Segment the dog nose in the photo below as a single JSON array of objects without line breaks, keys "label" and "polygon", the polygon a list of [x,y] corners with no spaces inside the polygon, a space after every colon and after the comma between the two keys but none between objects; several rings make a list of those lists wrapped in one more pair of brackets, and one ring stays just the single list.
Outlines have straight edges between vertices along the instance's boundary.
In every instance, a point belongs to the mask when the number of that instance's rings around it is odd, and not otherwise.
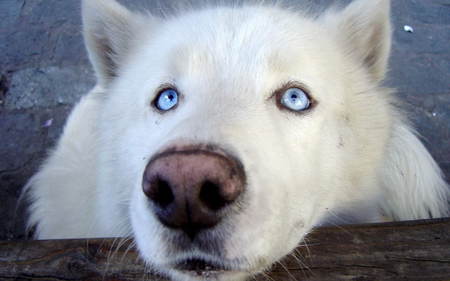
[{"label": "dog nose", "polygon": [[152,208],[159,221],[170,228],[182,229],[192,240],[200,230],[216,226],[226,214],[226,207],[236,202],[244,190],[245,182],[245,173],[241,163],[237,160],[225,154],[203,149],[187,149],[185,150],[169,151],[159,154],[148,163],[144,173],[143,182],[143,192],[153,202]]}]

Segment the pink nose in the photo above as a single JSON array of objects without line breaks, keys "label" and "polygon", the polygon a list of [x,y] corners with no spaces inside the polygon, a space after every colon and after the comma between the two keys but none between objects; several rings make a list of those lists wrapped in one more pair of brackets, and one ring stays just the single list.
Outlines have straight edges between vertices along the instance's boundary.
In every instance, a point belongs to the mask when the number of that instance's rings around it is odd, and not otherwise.
[{"label": "pink nose", "polygon": [[245,172],[239,161],[225,154],[199,148],[190,149],[163,152],[151,160],[145,169],[143,181],[143,191],[153,203],[153,210],[160,222],[171,228],[182,229],[192,240],[200,230],[213,227],[218,224],[226,212],[225,208],[235,202],[243,192],[245,184]]}]

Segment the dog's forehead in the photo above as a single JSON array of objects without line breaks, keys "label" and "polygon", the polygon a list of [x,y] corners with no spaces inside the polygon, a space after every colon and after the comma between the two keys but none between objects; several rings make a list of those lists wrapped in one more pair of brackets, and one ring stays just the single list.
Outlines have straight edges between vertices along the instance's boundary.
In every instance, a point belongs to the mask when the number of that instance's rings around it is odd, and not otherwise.
[{"label": "dog's forehead", "polygon": [[312,20],[295,13],[271,7],[248,7],[246,8],[222,8],[193,12],[170,21],[165,32],[169,51],[167,55],[170,61],[169,66],[171,72],[180,75],[186,74],[218,79],[222,78],[229,81],[234,79],[258,82],[258,78],[266,79],[269,74],[279,73],[288,74],[295,63],[302,60],[302,51],[315,48],[322,43],[317,42],[317,33],[321,28]]}]

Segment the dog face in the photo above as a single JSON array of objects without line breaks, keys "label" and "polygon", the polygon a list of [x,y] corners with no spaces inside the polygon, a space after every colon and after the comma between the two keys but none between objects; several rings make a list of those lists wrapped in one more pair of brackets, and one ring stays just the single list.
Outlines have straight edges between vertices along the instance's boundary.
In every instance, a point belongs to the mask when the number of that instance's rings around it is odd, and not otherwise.
[{"label": "dog face", "polygon": [[163,20],[132,14],[114,2],[97,0],[84,3],[84,19],[86,42],[104,94],[99,128],[101,144],[104,148],[100,154],[100,198],[109,198],[101,202],[99,211],[106,220],[104,227],[134,234],[140,252],[145,261],[177,280],[243,280],[249,275],[260,272],[291,251],[313,227],[345,206],[356,206],[375,193],[376,173],[389,130],[390,106],[384,91],[377,86],[384,75],[390,42],[388,1],[357,1],[339,13],[330,12],[314,20],[277,7],[214,8],[191,12]]}]

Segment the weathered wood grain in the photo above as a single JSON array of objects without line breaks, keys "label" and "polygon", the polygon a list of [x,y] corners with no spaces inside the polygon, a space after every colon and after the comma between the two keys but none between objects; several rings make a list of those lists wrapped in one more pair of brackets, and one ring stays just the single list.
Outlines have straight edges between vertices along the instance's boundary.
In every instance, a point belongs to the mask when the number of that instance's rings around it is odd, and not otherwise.
[{"label": "weathered wood grain", "polygon": [[[358,225],[351,226],[319,228],[309,235],[306,240],[308,246],[298,246],[295,255],[291,255],[275,266],[267,274],[257,276],[254,280],[307,280],[311,281],[344,280],[396,280],[439,281],[450,280],[450,218],[442,219],[393,223]],[[166,280],[149,273],[139,258],[137,253],[130,242],[123,239],[90,239],[86,240],[69,240],[0,242],[0,280],[104,280],[108,281],[131,280]]]}]

